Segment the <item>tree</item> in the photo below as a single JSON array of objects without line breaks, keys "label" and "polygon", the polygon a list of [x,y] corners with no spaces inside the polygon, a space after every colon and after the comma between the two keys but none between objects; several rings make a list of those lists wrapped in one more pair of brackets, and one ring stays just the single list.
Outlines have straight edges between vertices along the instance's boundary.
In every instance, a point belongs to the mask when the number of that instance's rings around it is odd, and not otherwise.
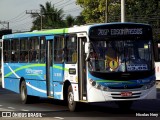
[{"label": "tree", "polygon": [[[101,23],[105,22],[105,14],[106,4],[106,0],[78,0],[76,1],[78,5],[79,5],[83,8],[82,15],[83,16],[86,23]],[[121,20],[120,19],[120,0],[108,0],[108,10],[109,10],[108,12],[109,16],[108,21],[110,22],[115,21],[113,22]]]},{"label": "tree", "polygon": [[[142,20],[140,21],[144,21],[146,19],[153,17],[153,15],[156,16],[160,14],[160,1],[158,0],[126,0],[126,5],[125,3],[126,9],[126,20],[129,21],[133,21],[138,17],[142,17]],[[83,8],[82,15],[83,15],[85,20],[87,23],[90,22],[94,23],[104,22],[105,18],[106,0],[76,0],[77,4],[81,6]],[[113,22],[120,21],[121,13],[121,4],[120,0],[108,0],[108,6],[109,22]],[[139,22],[139,20],[135,22]]]},{"label": "tree", "polygon": [[[60,28],[65,26],[65,24],[63,20],[64,14],[63,15],[63,11],[62,9],[58,9],[54,7],[55,6],[50,3],[52,2],[46,2],[45,6],[41,4],[40,5],[40,11],[42,16],[43,26],[42,24],[43,28],[43,29]],[[32,17],[36,19],[33,22],[32,30],[33,29],[37,29],[39,30],[40,29],[41,17],[40,19],[41,16],[37,14],[33,14]]]},{"label": "tree", "polygon": [[[126,8],[125,12],[126,16],[126,21],[129,22],[134,22],[147,23],[153,26],[154,39],[160,40],[160,0],[125,0],[126,5],[125,3]],[[82,15],[83,16],[86,23],[97,23],[104,22],[105,18],[105,12],[106,4],[106,0],[78,0],[75,2],[83,8]],[[108,0],[108,21],[111,22],[120,22],[121,20],[121,4],[120,0]]]},{"label": "tree", "polygon": [[35,19],[33,22],[32,30],[40,30],[41,28],[41,16],[42,18],[43,23],[42,28],[45,29],[53,29],[58,28],[71,27],[75,24],[76,25],[80,25],[85,23],[84,21],[84,17],[81,15],[80,15],[76,17],[70,16],[72,15],[67,15],[64,21],[64,16],[63,12],[64,13],[62,9],[58,9],[54,7],[55,6],[50,3],[52,2],[46,2],[45,6],[41,4],[40,5],[40,13],[42,14],[32,14],[32,18],[36,18]]},{"label": "tree", "polygon": [[82,16],[81,14],[75,18],[75,20],[74,24],[77,25],[82,25],[86,24],[85,19],[84,21],[84,16]]},{"label": "tree", "polygon": [[148,21],[145,20],[156,15],[157,16],[159,14],[160,10],[159,11],[160,6],[158,5],[159,1],[157,0],[140,0],[142,1],[136,0],[129,0],[131,1],[126,1],[126,14],[129,21],[133,20],[137,20],[138,19],[139,21],[141,16],[141,21],[145,22],[149,21],[147,20]]},{"label": "tree", "polygon": [[74,18],[73,16],[69,15],[67,16],[65,20],[66,24],[66,27],[71,27],[75,25],[84,25],[85,23],[84,17],[80,14],[80,15]]},{"label": "tree", "polygon": [[160,1],[158,0],[146,0],[148,1],[144,0],[131,0],[129,1],[130,0],[126,1],[126,18],[127,16],[126,20],[129,21],[145,23],[147,23],[151,25],[153,29],[154,39],[156,41],[160,40],[160,16],[159,18],[160,14]]},{"label": "tree", "polygon": [[81,6],[83,8],[82,15],[83,15],[86,22],[87,23],[93,23],[104,22],[104,9],[105,11],[104,5],[104,1],[106,0],[77,0],[77,4]]},{"label": "tree", "polygon": [[70,15],[69,14],[66,18],[66,23],[67,27],[72,27],[74,24],[75,19]]}]

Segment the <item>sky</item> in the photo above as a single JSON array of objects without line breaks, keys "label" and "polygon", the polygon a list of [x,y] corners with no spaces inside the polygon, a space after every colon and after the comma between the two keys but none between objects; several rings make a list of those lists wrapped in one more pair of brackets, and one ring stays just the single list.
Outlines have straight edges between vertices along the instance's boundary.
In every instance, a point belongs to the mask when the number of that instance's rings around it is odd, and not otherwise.
[{"label": "sky", "polygon": [[[56,8],[59,9],[63,9],[65,15],[71,14],[73,17],[78,16],[82,9],[81,10],[80,6],[76,5],[75,0],[0,0],[0,22],[9,22],[9,29],[12,29],[13,32],[24,31],[29,31],[32,25],[33,19],[30,14],[26,14],[26,9],[27,11],[34,10],[40,10],[40,4],[45,5],[46,2],[48,1],[55,5]],[[7,24],[0,24],[0,29],[5,29],[7,28]]]}]

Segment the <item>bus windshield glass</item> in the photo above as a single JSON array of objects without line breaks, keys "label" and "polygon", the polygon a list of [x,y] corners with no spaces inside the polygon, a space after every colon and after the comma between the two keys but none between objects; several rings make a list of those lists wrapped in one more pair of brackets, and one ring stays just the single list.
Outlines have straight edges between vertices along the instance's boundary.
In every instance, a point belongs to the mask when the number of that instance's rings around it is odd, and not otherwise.
[{"label": "bus windshield glass", "polygon": [[91,40],[91,45],[89,59],[89,69],[90,71],[103,72],[123,72],[142,71],[146,71],[151,70],[152,57],[151,40],[127,40],[102,40],[97,39],[99,40],[93,39],[95,40]]}]

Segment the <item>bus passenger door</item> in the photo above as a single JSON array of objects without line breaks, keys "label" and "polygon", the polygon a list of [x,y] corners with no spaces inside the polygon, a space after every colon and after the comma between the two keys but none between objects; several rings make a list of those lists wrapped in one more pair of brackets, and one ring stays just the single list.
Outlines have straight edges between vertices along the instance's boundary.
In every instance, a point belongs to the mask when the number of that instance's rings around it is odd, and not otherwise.
[{"label": "bus passenger door", "polygon": [[86,55],[84,49],[85,51],[84,45],[85,47],[85,42],[87,41],[86,37],[79,37],[78,40],[78,45],[79,43],[78,48],[78,52],[79,50],[78,57],[78,64],[79,62],[78,67],[78,71],[79,69],[78,74],[79,72],[78,78],[79,82],[78,80],[79,84],[79,92],[80,100],[87,100],[87,91],[86,86],[87,88],[86,75],[87,74],[86,71],[87,73],[86,68],[86,63],[85,58],[86,60]]},{"label": "bus passenger door", "polygon": [[53,73],[52,75],[53,71],[53,66],[52,68],[53,64],[53,42],[54,36],[46,36],[46,41],[47,39],[46,44],[46,86],[47,96],[49,97],[53,97],[53,91],[54,93],[53,88],[53,84],[52,79],[53,81],[52,77],[53,79]]},{"label": "bus passenger door", "polygon": [[87,39],[86,38],[86,34],[80,33],[76,34],[68,34],[66,37],[66,39],[65,44],[66,42],[65,49],[65,75],[64,73],[65,80],[70,82],[72,86],[74,97],[74,101],[85,100],[87,100],[86,81],[86,65],[85,58],[86,58],[84,49],[84,45]]},{"label": "bus passenger door", "polygon": [[63,87],[64,73],[64,69],[65,71],[64,66],[64,36],[60,35],[56,35],[54,39],[53,52],[54,56],[53,54],[53,61],[52,59],[53,63],[52,67],[53,69],[52,74],[53,76],[52,75],[53,89],[53,97],[56,99],[63,99]]}]

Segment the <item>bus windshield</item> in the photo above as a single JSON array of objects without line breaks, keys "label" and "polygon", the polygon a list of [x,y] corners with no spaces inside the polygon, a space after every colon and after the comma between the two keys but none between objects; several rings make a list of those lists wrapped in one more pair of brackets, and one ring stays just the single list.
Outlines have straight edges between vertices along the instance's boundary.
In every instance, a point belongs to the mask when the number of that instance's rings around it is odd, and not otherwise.
[{"label": "bus windshield", "polygon": [[123,72],[142,71],[146,71],[151,70],[152,65],[151,63],[153,62],[151,58],[152,58],[151,54],[152,54],[151,44],[151,40],[112,40],[95,40],[95,39],[91,41],[91,42],[89,65],[89,69],[90,71],[103,72]]}]

